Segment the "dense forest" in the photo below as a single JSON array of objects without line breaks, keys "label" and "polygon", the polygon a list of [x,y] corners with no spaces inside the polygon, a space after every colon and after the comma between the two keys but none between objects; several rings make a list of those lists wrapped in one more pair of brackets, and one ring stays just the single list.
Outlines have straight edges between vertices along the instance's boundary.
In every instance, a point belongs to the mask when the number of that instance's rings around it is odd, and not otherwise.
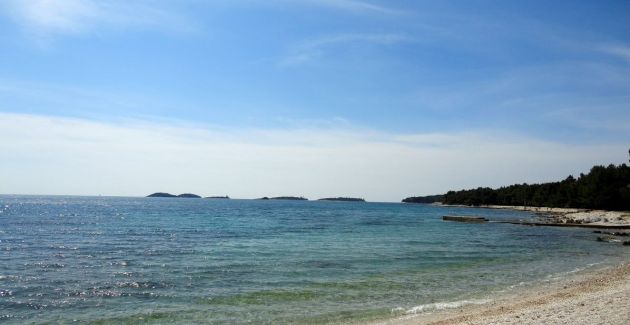
[{"label": "dense forest", "polygon": [[[440,198],[443,204],[458,204],[474,206],[485,205],[537,206],[615,210],[630,210],[630,167],[625,164],[620,165],[595,166],[586,174],[582,174],[576,179],[572,175],[559,182],[555,182],[539,184],[520,184],[494,189],[481,187],[476,189],[456,191],[450,191]],[[422,203],[430,203],[437,200],[440,196],[406,198],[403,202]]]},{"label": "dense forest", "polygon": [[402,202],[407,203],[429,203],[442,202],[444,198],[444,195],[432,195],[428,196],[425,196],[409,197],[402,200]]}]

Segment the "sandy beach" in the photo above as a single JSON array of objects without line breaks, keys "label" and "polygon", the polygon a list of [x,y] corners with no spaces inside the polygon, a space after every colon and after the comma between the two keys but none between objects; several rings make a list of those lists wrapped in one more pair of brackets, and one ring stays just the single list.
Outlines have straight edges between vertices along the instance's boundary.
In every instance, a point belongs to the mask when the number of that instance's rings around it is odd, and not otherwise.
[{"label": "sandy beach", "polygon": [[571,275],[563,279],[551,281],[513,292],[504,296],[496,297],[491,301],[483,304],[472,304],[457,308],[445,309],[431,313],[404,316],[399,318],[374,324],[391,325],[432,324],[438,325],[455,324],[610,324],[630,324],[630,262],[619,265],[601,269],[582,271]]}]

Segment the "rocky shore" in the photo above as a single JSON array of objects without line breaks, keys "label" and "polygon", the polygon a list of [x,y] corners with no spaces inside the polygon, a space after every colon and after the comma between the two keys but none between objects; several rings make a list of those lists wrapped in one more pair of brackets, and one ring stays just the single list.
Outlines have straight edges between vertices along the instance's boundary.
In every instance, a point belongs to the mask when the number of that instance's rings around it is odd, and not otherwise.
[{"label": "rocky shore", "polygon": [[547,222],[556,223],[583,224],[610,226],[630,225],[630,211],[616,211],[594,210],[582,209],[562,208],[511,206],[506,206],[490,205],[488,206],[479,206],[484,208],[501,209],[509,209],[523,211],[530,211],[539,215],[541,219]]}]

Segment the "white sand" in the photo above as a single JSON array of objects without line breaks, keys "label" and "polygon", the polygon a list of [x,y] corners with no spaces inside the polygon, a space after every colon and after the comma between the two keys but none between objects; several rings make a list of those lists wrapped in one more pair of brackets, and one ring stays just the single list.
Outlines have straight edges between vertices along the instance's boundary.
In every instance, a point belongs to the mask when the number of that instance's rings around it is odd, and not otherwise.
[{"label": "white sand", "polygon": [[604,269],[579,273],[554,283],[543,284],[501,297],[496,298],[491,302],[479,305],[470,305],[458,308],[442,310],[431,314],[422,314],[407,316],[375,324],[399,325],[422,324],[541,324],[630,324],[630,263]]}]

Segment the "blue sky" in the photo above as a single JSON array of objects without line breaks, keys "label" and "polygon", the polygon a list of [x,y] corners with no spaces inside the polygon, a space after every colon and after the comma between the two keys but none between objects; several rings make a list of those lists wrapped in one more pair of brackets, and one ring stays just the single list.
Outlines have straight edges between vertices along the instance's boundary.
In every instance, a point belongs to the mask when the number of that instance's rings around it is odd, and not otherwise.
[{"label": "blue sky", "polygon": [[[22,130],[48,123],[54,128],[65,123],[98,126],[110,132],[96,141],[85,126],[69,138],[109,143],[110,155],[124,155],[128,142],[116,142],[125,131],[174,132],[180,144],[202,133],[202,138],[223,139],[222,145],[244,144],[286,151],[263,162],[283,167],[313,163],[318,159],[295,162],[293,156],[302,149],[319,159],[317,148],[333,149],[343,143],[386,144],[389,158],[410,148],[448,148],[454,136],[459,146],[502,152],[535,150],[531,143],[583,153],[572,166],[558,157],[541,158],[541,165],[521,175],[507,169],[515,163],[507,158],[505,176],[487,182],[491,174],[479,178],[467,176],[440,183],[438,179],[419,185],[388,195],[350,186],[340,196],[350,192],[380,200],[395,200],[399,195],[429,194],[454,187],[503,185],[519,181],[546,181],[584,170],[594,163],[623,163],[630,136],[630,1],[492,1],[260,0],[173,1],[7,0],[0,3],[0,113],[5,124],[24,123]],[[0,187],[0,193],[119,194],[119,187],[105,181],[100,189],[47,187],[36,180],[19,183],[20,176],[31,175],[48,156],[5,148],[5,156],[17,162]],[[306,179],[299,188],[296,174],[266,173],[274,177],[253,176],[250,165],[229,171],[230,164],[221,167],[228,174],[245,174],[260,179],[260,185],[244,186],[254,190],[235,193],[242,196],[271,194],[263,186],[275,177],[286,180],[286,189],[314,195],[338,194],[324,191],[337,185],[332,177],[325,185]],[[385,182],[388,169],[407,167],[401,173],[412,173],[415,166],[432,169],[440,165],[425,164],[429,151],[418,151],[416,155],[387,161],[381,169],[376,165],[346,182],[359,183],[358,178],[382,174]],[[92,177],[100,162],[92,156],[84,161],[85,174],[63,173],[69,179]],[[60,135],[58,151],[70,156],[86,149]],[[350,158],[333,150],[320,164],[336,161],[322,175],[348,163]],[[178,186],[176,180],[164,180],[165,190],[178,187],[203,190],[203,183],[193,186],[192,177]],[[53,134],[32,132],[24,134],[36,148]],[[146,188],[129,185],[123,195],[142,195]],[[481,171],[492,164],[481,156],[475,162]],[[221,184],[231,184],[228,175],[214,175],[206,180],[222,179]],[[388,188],[401,188],[404,180],[400,175]],[[59,168],[77,163],[76,159],[59,160]],[[149,158],[145,163],[157,170],[166,168]],[[235,156],[246,156],[251,150],[245,148]],[[611,145],[614,152],[598,151]],[[306,134],[296,145],[293,138]],[[216,152],[221,157],[231,150]],[[548,153],[562,155],[555,148]],[[14,139],[15,132],[4,137]]]}]

